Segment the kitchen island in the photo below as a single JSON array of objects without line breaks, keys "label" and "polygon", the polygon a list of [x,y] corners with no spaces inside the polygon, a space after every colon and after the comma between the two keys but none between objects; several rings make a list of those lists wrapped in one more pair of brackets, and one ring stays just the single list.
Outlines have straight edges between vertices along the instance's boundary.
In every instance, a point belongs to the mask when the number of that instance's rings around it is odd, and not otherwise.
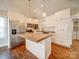
[{"label": "kitchen island", "polygon": [[36,33],[30,32],[32,33],[25,32],[27,33],[20,34],[19,36],[25,39],[26,45],[26,49],[27,49],[33,54],[37,57],[39,58],[37,59],[48,59],[48,58],[51,53],[51,34],[48,33],[46,34],[38,32]]}]

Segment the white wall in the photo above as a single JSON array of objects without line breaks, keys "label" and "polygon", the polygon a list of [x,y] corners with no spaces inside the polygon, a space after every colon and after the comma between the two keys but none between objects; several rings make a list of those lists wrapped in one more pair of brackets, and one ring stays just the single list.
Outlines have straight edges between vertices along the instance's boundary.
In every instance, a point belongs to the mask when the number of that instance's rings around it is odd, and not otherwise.
[{"label": "white wall", "polygon": [[0,16],[7,16],[7,12],[9,11],[1,10],[0,11]]}]

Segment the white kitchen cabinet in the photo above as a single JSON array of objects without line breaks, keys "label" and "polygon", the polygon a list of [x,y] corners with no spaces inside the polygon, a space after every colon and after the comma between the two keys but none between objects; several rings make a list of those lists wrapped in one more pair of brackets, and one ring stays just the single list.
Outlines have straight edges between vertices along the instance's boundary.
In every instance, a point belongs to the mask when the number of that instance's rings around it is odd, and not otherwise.
[{"label": "white kitchen cabinet", "polygon": [[42,28],[46,30],[47,31],[55,31],[56,22],[54,18],[54,15],[52,15],[47,17],[43,19],[42,20]]},{"label": "white kitchen cabinet", "polygon": [[70,9],[66,9],[61,11],[60,11],[55,14],[56,20],[56,38],[55,43],[56,43],[63,46],[67,47],[71,48],[70,47],[72,43],[72,19],[70,19]]}]

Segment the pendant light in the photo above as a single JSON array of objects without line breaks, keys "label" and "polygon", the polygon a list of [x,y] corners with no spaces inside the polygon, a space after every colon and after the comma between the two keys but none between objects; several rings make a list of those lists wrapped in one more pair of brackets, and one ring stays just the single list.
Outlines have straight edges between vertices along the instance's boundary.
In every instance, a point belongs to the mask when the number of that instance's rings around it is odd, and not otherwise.
[{"label": "pendant light", "polygon": [[43,12],[42,17],[46,17],[45,8],[45,0],[43,0]]},{"label": "pendant light", "polygon": [[31,0],[27,0],[29,1],[29,20],[31,21],[30,9],[30,4]]},{"label": "pendant light", "polygon": [[43,11],[42,17],[46,17],[46,13],[44,12]]}]

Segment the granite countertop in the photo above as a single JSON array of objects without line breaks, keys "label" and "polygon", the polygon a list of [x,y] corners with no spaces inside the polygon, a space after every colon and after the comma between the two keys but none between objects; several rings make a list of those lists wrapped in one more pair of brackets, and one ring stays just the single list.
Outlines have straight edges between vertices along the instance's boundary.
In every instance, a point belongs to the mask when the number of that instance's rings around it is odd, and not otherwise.
[{"label": "granite countertop", "polygon": [[19,37],[26,39],[28,39],[36,42],[40,42],[40,41],[45,39],[51,36],[51,34],[49,33],[45,33],[47,34],[38,32],[36,33],[32,32],[28,33],[30,32],[25,32],[27,33],[19,34]]}]

